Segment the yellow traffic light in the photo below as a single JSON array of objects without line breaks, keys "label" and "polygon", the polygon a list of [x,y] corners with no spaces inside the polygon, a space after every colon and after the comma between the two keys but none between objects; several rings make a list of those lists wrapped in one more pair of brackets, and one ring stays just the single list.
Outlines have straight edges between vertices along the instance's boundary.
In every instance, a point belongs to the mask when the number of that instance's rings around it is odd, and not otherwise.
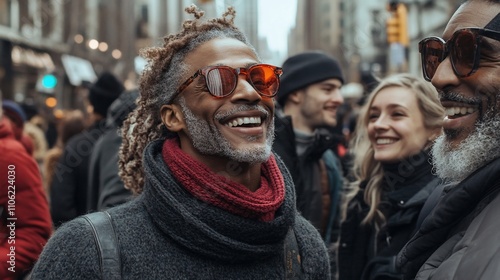
[{"label": "yellow traffic light", "polygon": [[400,33],[399,27],[399,23],[396,17],[391,17],[387,19],[386,28],[387,39],[388,43],[399,43],[399,38],[400,36],[399,31]]},{"label": "yellow traffic light", "polygon": [[391,17],[387,19],[386,25],[387,41],[390,43],[399,43],[404,46],[408,46],[409,44],[408,28],[407,19],[407,9],[405,5],[400,3],[393,5],[389,6],[388,9],[391,13]]}]

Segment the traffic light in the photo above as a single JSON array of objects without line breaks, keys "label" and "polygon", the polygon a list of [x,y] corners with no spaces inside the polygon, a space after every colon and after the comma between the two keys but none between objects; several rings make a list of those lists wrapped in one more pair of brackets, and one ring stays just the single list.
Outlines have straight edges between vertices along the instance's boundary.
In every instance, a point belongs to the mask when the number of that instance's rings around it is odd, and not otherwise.
[{"label": "traffic light", "polygon": [[50,89],[55,88],[55,87],[57,84],[57,79],[55,75],[51,74],[47,74],[42,77],[42,86],[45,88]]},{"label": "traffic light", "polygon": [[37,89],[42,92],[49,93],[54,93],[54,89],[56,88],[58,81],[58,79],[56,75],[52,73],[48,73],[43,75],[39,78],[37,85]]},{"label": "traffic light", "polygon": [[407,9],[405,5],[401,3],[391,3],[388,7],[389,12],[390,10],[391,16],[387,20],[386,24],[386,28],[387,38],[388,43],[398,43],[406,47],[409,45],[408,27],[407,20]]}]

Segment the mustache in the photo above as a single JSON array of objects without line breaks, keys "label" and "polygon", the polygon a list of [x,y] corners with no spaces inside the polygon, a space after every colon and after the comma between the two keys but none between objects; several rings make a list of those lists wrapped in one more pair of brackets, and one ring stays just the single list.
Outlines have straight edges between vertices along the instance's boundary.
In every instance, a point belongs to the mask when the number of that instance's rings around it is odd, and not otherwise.
[{"label": "mustache", "polygon": [[271,113],[263,106],[259,105],[252,105],[242,104],[244,105],[237,106],[226,112],[222,112],[215,115],[215,120],[219,121],[224,119],[234,114],[241,112],[255,110],[264,113],[267,119]]},{"label": "mustache", "polygon": [[465,97],[456,92],[440,91],[438,91],[440,99],[441,102],[446,101],[450,101],[463,103],[476,106],[481,104],[481,99],[477,97]]}]

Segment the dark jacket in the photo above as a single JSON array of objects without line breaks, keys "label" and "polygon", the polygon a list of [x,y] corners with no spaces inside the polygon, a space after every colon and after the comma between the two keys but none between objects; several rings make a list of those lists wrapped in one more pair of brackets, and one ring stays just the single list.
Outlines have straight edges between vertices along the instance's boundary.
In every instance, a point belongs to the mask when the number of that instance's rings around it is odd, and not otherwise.
[{"label": "dark jacket", "polygon": [[62,223],[68,221],[81,215],[87,213],[87,198],[88,174],[90,157],[93,149],[96,142],[106,129],[106,120],[101,120],[96,122],[89,128],[71,138],[65,147],[63,154],[54,168],[54,174],[52,182],[50,195],[51,213],[54,224],[57,228]]},{"label": "dark jacket", "polygon": [[111,105],[108,110],[106,130],[96,143],[91,155],[89,167],[89,178],[87,190],[88,191],[87,208],[87,212],[92,212],[98,210],[103,210],[123,203],[131,199],[132,195],[131,191],[125,188],[123,183],[118,174],[118,155],[122,140],[121,135],[119,130],[127,117],[136,107],[135,101],[139,95],[137,91],[128,91],[121,94]]},{"label": "dark jacket", "polygon": [[295,135],[293,129],[290,117],[279,117],[276,115],[274,119],[275,121],[275,140],[273,144],[273,149],[274,153],[280,157],[291,174],[294,184],[296,189],[303,189],[303,181],[300,170],[299,160],[298,156],[296,152]]},{"label": "dark jacket", "polygon": [[[285,279],[284,239],[290,226],[294,229],[300,253],[303,275],[302,279],[330,279],[328,259],[326,249],[317,231],[296,212],[292,179],[281,161],[277,159],[285,184],[285,198],[272,221],[264,222],[238,216],[195,198],[179,184],[165,164],[161,152],[163,141],[155,141],[146,148],[144,159],[145,182],[144,191],[139,197],[127,203],[108,210],[113,220],[120,247],[122,265],[123,279],[281,279]],[[97,248],[90,227],[79,218],[67,223],[60,228],[46,246],[33,272],[33,279],[99,279],[100,274]]]},{"label": "dark jacket", "polygon": [[[297,150],[298,145],[296,132],[294,132],[290,116],[275,116],[276,133],[273,150],[282,158],[294,177],[295,187],[297,195],[297,208],[301,214],[317,228],[322,234],[323,238],[328,245],[337,239],[338,234],[337,231],[340,224],[338,212],[343,180],[341,175],[343,174],[340,162],[332,150],[339,140],[325,130],[320,130],[311,137],[311,141],[304,146],[307,146],[306,150],[300,153]],[[319,168],[320,161],[324,162],[326,171],[328,175],[328,191],[324,193],[320,186],[313,184],[321,180],[317,172]],[[323,204],[325,194],[330,203],[327,216],[323,216],[324,211]]]},{"label": "dark jacket", "polygon": [[500,191],[500,157],[477,170],[467,178],[455,186],[446,186],[438,203],[423,222],[419,230],[405,246],[398,257],[398,264],[405,273],[405,279],[498,279],[500,275],[500,232],[500,199],[497,195]]},{"label": "dark jacket", "polygon": [[44,192],[38,165],[33,158],[26,151],[22,144],[15,139],[10,123],[0,115],[0,245],[0,279],[5,280],[17,279],[24,273],[31,268],[51,234],[52,226],[47,199]]},{"label": "dark jacket", "polygon": [[370,208],[364,201],[364,193],[366,182],[362,182],[360,189],[355,198],[349,202],[346,218],[341,227],[341,234],[338,257],[339,279],[343,280],[370,279],[402,279],[402,275],[396,268],[395,264],[396,256],[415,230],[415,227],[419,213],[428,196],[437,185],[439,181],[431,172],[432,167],[428,161],[429,157],[426,152],[422,152],[417,155],[396,164],[384,164],[383,192],[379,210],[383,212],[386,218],[386,223],[380,230],[377,236],[373,225],[360,225]]}]

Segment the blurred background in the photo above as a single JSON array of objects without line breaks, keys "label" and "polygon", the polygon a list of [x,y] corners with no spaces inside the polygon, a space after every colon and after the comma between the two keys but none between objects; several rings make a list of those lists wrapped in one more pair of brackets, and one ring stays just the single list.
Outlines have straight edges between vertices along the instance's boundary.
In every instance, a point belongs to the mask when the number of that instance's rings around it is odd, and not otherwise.
[{"label": "blurred background", "polygon": [[236,23],[247,35],[265,62],[280,65],[289,56],[306,50],[319,49],[329,52],[340,60],[348,83],[360,83],[366,72],[379,77],[395,72],[409,72],[420,75],[420,62],[417,42],[425,36],[434,35],[440,36],[448,19],[461,1],[457,0],[410,0],[406,1],[370,0],[138,0],[0,0],[0,88],[3,98],[34,106],[47,119],[56,118],[66,109],[84,109],[85,84],[94,82],[99,74],[105,71],[111,71],[123,81],[128,90],[137,87],[137,80],[145,64],[138,54],[141,48],[160,44],[162,36],[178,31],[183,20],[187,17],[183,8],[193,3],[205,10],[208,17],[220,16],[227,6],[234,6],[237,12]]}]

